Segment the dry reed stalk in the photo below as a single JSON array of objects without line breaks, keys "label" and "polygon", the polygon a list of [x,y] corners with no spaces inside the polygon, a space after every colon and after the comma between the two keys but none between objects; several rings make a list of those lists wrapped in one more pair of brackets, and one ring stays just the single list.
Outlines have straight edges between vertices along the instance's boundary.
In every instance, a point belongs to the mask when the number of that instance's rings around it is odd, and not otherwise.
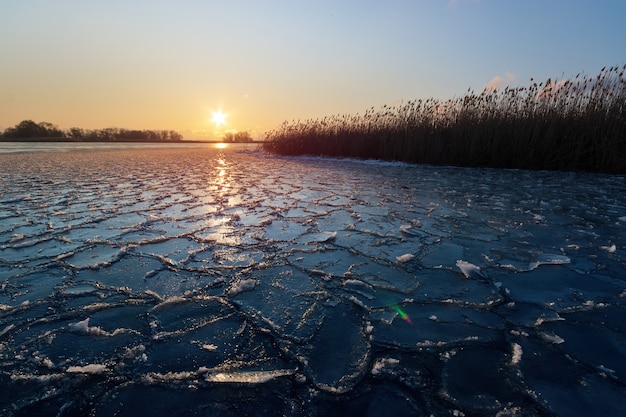
[{"label": "dry reed stalk", "polygon": [[623,66],[604,67],[595,78],[579,74],[572,80],[548,80],[538,84],[532,80],[530,86],[484,91],[478,94],[470,90],[463,97],[442,101],[431,98],[411,101],[396,107],[384,106],[378,110],[372,107],[362,115],[338,115],[302,121],[285,122],[276,129],[266,133],[265,147],[268,151],[286,155],[318,155],[369,158],[441,165],[474,166],[532,169],[580,170],[616,173],[626,173],[626,83]]}]

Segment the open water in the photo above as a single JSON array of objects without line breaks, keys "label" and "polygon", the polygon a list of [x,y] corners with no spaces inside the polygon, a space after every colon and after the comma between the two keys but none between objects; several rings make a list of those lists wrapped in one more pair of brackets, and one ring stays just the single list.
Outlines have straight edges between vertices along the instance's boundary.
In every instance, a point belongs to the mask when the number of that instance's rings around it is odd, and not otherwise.
[{"label": "open water", "polygon": [[55,148],[28,152],[14,147],[0,152],[0,415],[7,416],[500,416],[619,416],[626,410],[626,177],[590,174],[419,166],[382,162],[270,156],[254,148],[204,146],[82,150],[55,143]]}]

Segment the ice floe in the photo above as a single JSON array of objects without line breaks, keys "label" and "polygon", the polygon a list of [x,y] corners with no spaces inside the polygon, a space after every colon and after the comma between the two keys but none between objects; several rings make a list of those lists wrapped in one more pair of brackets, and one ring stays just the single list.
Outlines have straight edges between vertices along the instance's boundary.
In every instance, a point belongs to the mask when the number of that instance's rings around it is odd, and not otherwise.
[{"label": "ice floe", "polygon": [[623,387],[626,382],[624,257],[626,197],[623,176],[421,166],[383,162],[271,156],[257,150],[220,150],[200,145],[151,149],[0,155],[0,393],[0,415],[129,415],[171,413],[184,415],[444,415],[557,416],[618,415],[626,406]]}]

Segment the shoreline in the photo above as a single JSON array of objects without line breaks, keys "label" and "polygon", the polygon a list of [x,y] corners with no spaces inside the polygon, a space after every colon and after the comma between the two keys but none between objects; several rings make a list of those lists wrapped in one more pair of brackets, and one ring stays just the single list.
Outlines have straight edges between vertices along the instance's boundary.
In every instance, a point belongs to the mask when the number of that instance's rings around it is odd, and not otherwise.
[{"label": "shoreline", "polygon": [[251,144],[264,143],[268,141],[229,142],[217,140],[184,140],[174,141],[152,140],[143,140],[139,139],[135,140],[130,139],[122,140],[74,140],[67,138],[19,138],[21,139],[13,138],[0,138],[0,143],[30,143],[28,142],[37,143],[144,143],[175,144],[211,143],[246,144]]}]

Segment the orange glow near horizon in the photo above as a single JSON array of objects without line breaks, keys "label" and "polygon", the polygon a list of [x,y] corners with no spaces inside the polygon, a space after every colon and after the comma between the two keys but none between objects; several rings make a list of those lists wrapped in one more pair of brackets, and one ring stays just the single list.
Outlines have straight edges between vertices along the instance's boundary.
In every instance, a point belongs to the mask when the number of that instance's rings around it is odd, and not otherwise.
[{"label": "orange glow near horizon", "polygon": [[[87,129],[174,130],[190,140],[218,140],[229,129],[249,132],[256,138],[292,120],[314,120],[333,115],[356,115],[375,107],[419,99],[446,100],[485,86],[525,85],[530,76],[542,81],[550,76],[565,79],[581,71],[593,75],[602,67],[623,62],[621,37],[612,28],[623,26],[624,2],[614,1],[598,7],[591,2],[577,8],[568,25],[554,25],[553,16],[563,12],[561,2],[542,2],[544,13],[539,14],[522,2],[488,2],[476,0],[449,0],[436,2],[403,2],[402,7],[386,7],[386,2],[360,8],[357,14],[350,2],[300,2],[287,7],[281,2],[246,2],[245,13],[237,2],[198,1],[185,8],[174,2],[150,2],[155,7],[144,7],[149,2],[46,2],[4,1],[0,12],[0,39],[11,39],[0,44],[0,131],[26,120],[51,123],[64,130],[74,128]],[[554,55],[553,44],[569,38],[572,45],[603,45],[591,54],[580,54],[579,48],[564,48]],[[525,25],[493,25],[508,21],[513,14],[520,23],[532,18],[538,30],[529,31]],[[519,50],[535,50],[543,59],[522,59]],[[506,39],[495,58],[492,43],[476,40]],[[491,58],[471,61],[476,55]],[[581,25],[594,27],[581,33]],[[446,36],[430,36],[443,30]]]}]

